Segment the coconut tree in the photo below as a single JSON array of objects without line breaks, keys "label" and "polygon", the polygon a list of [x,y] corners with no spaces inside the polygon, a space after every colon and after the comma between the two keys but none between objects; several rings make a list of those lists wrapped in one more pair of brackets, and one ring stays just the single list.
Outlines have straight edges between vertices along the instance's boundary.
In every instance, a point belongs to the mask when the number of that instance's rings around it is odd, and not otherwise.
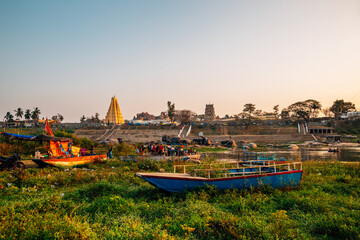
[{"label": "coconut tree", "polygon": [[39,115],[40,117],[41,112],[38,107],[35,107],[31,114],[31,117],[36,123],[39,119]]},{"label": "coconut tree", "polygon": [[25,112],[24,117],[26,121],[30,120],[31,118],[31,110],[30,109],[26,109]]},{"label": "coconut tree", "polygon": [[58,118],[61,123],[64,119],[64,118],[62,114],[58,114]]},{"label": "coconut tree", "polygon": [[16,109],[15,111],[15,115],[20,121],[22,117],[24,113],[24,111],[22,109],[22,107],[21,109],[20,107]]},{"label": "coconut tree", "polygon": [[12,114],[9,112],[8,111],[4,117],[5,121],[10,122],[11,122],[15,119],[12,118],[14,118]]},{"label": "coconut tree", "polygon": [[85,123],[86,122],[86,118],[84,114],[80,119],[81,124],[82,123]]}]

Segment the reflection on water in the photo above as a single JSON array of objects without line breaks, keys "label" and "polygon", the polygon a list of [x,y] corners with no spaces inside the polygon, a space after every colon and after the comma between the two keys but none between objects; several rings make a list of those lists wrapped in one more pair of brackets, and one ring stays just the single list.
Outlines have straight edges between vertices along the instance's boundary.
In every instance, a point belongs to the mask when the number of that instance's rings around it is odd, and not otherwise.
[{"label": "reflection on water", "polygon": [[[266,153],[269,154],[272,152],[276,155],[278,159],[282,158],[287,159],[300,159],[304,161],[312,160],[343,161],[360,161],[360,148],[340,148],[341,151],[336,153],[332,152],[328,152],[328,148],[314,148],[302,147],[297,150],[271,149]],[[212,158],[221,159],[238,160],[242,160],[244,156],[244,151],[240,150],[236,150],[234,151],[226,152],[210,153],[206,153],[207,156]]]}]

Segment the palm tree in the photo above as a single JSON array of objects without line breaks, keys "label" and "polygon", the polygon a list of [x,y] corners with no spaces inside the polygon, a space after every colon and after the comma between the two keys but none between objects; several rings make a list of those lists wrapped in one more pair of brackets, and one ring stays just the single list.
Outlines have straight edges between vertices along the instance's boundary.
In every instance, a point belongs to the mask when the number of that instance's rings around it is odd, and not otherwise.
[{"label": "palm tree", "polygon": [[86,119],[87,118],[83,115],[80,119],[80,121],[81,123],[85,123]]},{"label": "palm tree", "polygon": [[61,123],[64,119],[63,115],[59,114],[58,113],[58,118]]},{"label": "palm tree", "polygon": [[31,119],[31,110],[30,109],[26,109],[25,112],[24,117],[26,121]]},{"label": "palm tree", "polygon": [[38,107],[35,107],[31,114],[31,117],[36,123],[39,119],[39,115],[40,117],[41,112]]},{"label": "palm tree", "polygon": [[20,121],[24,113],[22,109],[20,107],[18,108],[15,110],[14,109],[15,115],[17,117]]},{"label": "palm tree", "polygon": [[11,122],[13,121],[13,115],[9,112],[7,112],[4,118],[6,120],[4,121]]}]

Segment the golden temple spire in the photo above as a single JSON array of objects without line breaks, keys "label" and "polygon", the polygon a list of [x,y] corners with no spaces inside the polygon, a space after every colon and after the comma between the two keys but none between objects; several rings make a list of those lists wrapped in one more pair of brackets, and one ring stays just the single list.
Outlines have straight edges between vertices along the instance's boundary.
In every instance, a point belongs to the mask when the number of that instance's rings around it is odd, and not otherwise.
[{"label": "golden temple spire", "polygon": [[116,124],[121,125],[119,124],[124,124],[124,120],[121,112],[119,106],[117,99],[114,94],[114,97],[112,97],[110,105],[105,119],[105,123],[109,123]]}]

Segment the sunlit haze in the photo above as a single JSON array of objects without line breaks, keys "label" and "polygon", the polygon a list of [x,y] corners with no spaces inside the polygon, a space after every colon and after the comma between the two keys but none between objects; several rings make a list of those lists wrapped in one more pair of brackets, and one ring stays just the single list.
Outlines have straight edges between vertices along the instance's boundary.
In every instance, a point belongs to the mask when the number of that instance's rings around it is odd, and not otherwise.
[{"label": "sunlit haze", "polygon": [[38,107],[41,111],[41,117],[50,117],[58,113],[63,114],[65,122],[79,122],[81,115],[90,116],[98,112],[101,118],[105,117],[112,96],[116,96],[125,119],[131,119],[136,113],[147,112],[156,115],[167,109],[167,100],[175,103],[176,109],[188,109],[203,115],[207,103],[214,103],[216,115],[235,114],[242,112],[244,103],[254,103],[258,109],[271,112],[274,105],[280,104],[280,110],[297,101],[312,99],[320,101],[324,107],[329,107],[337,98],[352,102],[360,109],[360,1],[354,0],[257,1],[219,1],[206,0],[172,1],[165,0],[111,1],[18,1],[2,0],[0,4],[0,115],[1,120],[9,110],[12,114],[18,106],[24,109]]}]

